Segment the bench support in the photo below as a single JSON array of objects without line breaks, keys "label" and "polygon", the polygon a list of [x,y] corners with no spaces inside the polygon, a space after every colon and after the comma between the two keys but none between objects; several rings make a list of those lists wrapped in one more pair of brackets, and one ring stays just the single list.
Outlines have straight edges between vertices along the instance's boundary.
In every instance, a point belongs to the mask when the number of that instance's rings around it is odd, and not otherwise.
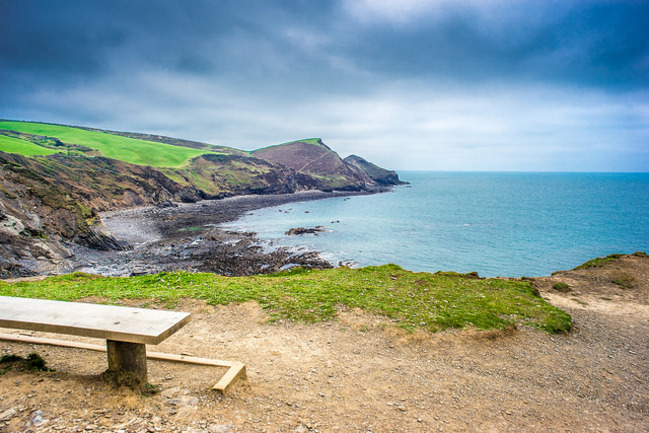
[{"label": "bench support", "polygon": [[[237,379],[246,379],[246,366],[239,362],[225,361],[193,357],[184,355],[170,354],[158,352],[149,352],[147,357],[149,359],[220,367],[224,367],[228,369],[226,373],[212,389],[222,394],[226,393]],[[44,345],[88,350],[100,352],[107,352],[107,345],[97,345],[72,341],[50,339],[30,336],[0,333],[0,341],[7,341],[19,343]]]},{"label": "bench support", "polygon": [[146,345],[142,344],[117,341],[107,340],[108,371],[125,371],[135,374],[140,381],[140,383],[144,385],[148,383],[147,368]]}]

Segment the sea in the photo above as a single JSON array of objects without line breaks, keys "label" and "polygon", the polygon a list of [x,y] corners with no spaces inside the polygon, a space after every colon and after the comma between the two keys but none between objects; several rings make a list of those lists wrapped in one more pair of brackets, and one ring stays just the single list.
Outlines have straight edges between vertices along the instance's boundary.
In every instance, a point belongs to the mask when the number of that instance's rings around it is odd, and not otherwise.
[{"label": "sea", "polygon": [[[232,223],[225,224],[226,228],[257,232],[260,238],[275,245],[319,251],[334,265],[342,264],[355,267],[393,263],[411,271],[423,272],[452,271],[464,273],[474,271],[485,277],[521,277],[546,276],[555,271],[571,269],[591,259],[615,253],[649,252],[649,173],[547,173],[399,171],[400,178],[410,183],[383,193],[291,203],[276,207],[257,210]],[[322,225],[324,231],[309,235],[289,236],[285,232],[294,227],[312,228]]]}]

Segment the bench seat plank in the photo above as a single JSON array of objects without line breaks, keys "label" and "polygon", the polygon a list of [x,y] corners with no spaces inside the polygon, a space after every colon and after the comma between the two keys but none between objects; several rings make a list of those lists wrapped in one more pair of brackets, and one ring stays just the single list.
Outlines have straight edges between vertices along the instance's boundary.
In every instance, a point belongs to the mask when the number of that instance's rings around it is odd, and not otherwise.
[{"label": "bench seat plank", "polygon": [[158,344],[189,322],[191,316],[189,313],[117,306],[23,298],[0,296],[0,327],[15,328],[36,331],[59,333],[141,344]]}]

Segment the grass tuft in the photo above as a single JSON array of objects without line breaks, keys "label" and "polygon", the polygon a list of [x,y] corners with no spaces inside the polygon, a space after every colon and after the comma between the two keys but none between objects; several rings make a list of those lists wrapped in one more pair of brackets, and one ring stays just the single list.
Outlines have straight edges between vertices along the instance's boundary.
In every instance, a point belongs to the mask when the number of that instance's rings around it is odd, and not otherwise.
[{"label": "grass tuft", "polygon": [[15,367],[20,370],[37,371],[52,372],[53,370],[47,366],[45,361],[41,356],[36,353],[31,353],[26,358],[16,355],[11,354],[2,356],[0,359],[0,376],[13,367]]},{"label": "grass tuft", "polygon": [[611,261],[616,260],[622,257],[622,254],[612,254],[603,258],[599,257],[588,261],[574,268],[574,270],[581,269],[587,269],[593,267],[602,267],[606,263]]},{"label": "grass tuft", "polygon": [[571,287],[566,283],[562,282],[558,282],[553,285],[553,289],[559,292],[566,293],[570,291],[571,291]]},{"label": "grass tuft", "polygon": [[635,284],[635,280],[632,276],[628,275],[621,275],[611,280],[613,283],[623,288],[627,289],[631,289],[633,288]]}]

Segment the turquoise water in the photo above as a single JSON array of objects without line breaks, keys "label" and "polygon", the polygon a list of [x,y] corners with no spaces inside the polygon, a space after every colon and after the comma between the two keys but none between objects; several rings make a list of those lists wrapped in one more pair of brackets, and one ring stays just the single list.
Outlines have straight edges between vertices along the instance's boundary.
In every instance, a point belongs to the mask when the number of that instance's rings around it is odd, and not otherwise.
[{"label": "turquoise water", "polygon": [[[463,272],[477,271],[481,276],[544,276],[558,270],[570,269],[592,258],[613,253],[630,253],[649,250],[649,174],[519,173],[414,172],[400,171],[400,177],[412,185],[398,187],[389,193],[294,203],[257,211],[228,226],[259,232],[261,239],[274,239],[276,245],[301,246],[319,251],[334,264],[342,262],[360,266],[395,263],[409,270],[433,272],[440,270]],[[324,225],[329,231],[317,234],[289,237],[284,234],[291,227],[312,227]]]}]

